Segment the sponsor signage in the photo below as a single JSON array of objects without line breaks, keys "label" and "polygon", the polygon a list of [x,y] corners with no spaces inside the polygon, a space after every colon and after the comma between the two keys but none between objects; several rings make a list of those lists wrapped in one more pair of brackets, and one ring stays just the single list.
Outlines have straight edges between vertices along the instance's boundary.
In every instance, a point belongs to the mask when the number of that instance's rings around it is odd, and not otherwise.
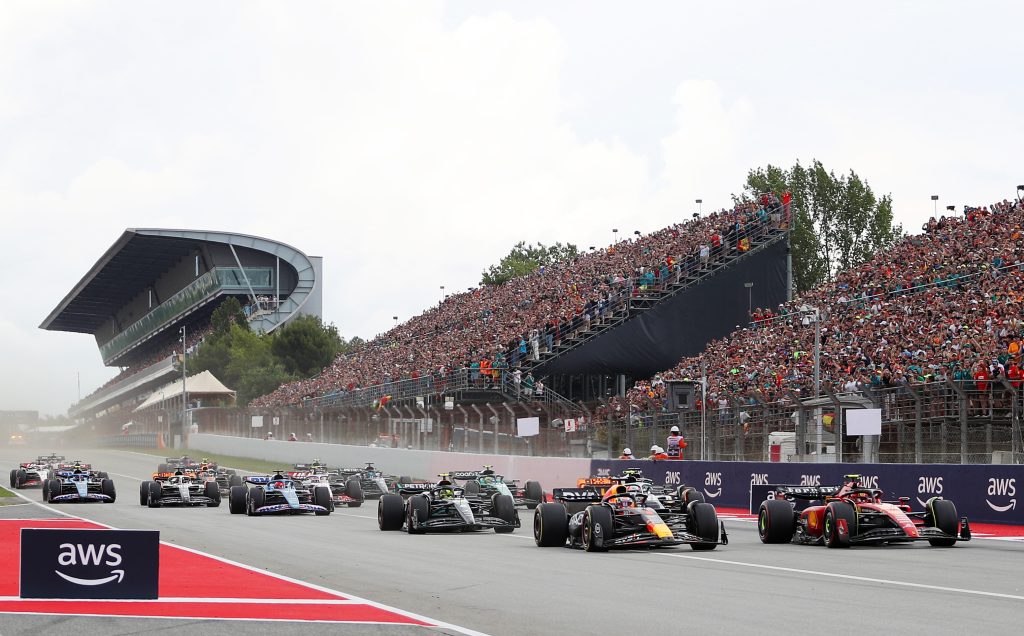
[{"label": "sponsor signage", "polygon": [[20,598],[101,599],[158,599],[159,551],[159,532],[146,530],[36,529],[26,528],[21,530]]},{"label": "sponsor signage", "polygon": [[985,465],[933,464],[867,464],[675,461],[623,460],[592,460],[591,475],[618,475],[628,468],[638,468],[656,484],[669,486],[690,485],[703,493],[707,501],[719,507],[746,508],[755,513],[767,495],[769,485],[818,486],[839,485],[846,474],[859,474],[866,487],[882,489],[886,498],[909,497],[913,510],[922,510],[930,497],[939,496],[953,501],[959,515],[966,516],[972,521],[1017,524],[1024,524],[1024,466],[1008,464]]}]

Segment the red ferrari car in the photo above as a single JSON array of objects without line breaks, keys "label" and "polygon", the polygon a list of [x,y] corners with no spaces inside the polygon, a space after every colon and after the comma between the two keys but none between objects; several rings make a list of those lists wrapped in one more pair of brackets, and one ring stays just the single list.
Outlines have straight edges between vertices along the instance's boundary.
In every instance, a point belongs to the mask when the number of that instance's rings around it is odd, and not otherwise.
[{"label": "red ferrari car", "polygon": [[958,517],[954,502],[938,497],[929,498],[924,511],[912,511],[909,505],[910,497],[901,497],[894,501],[884,501],[882,490],[862,487],[860,475],[846,475],[841,486],[773,486],[772,496],[761,504],[758,517],[758,532],[762,543],[780,543],[823,544],[831,548],[842,548],[857,544],[897,543],[927,540],[932,546],[949,547],[971,538],[968,518]]}]

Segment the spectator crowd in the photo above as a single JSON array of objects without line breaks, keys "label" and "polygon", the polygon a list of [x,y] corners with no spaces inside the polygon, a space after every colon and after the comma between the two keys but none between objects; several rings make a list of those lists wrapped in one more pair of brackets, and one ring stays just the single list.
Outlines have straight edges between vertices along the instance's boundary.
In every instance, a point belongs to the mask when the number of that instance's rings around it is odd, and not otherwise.
[{"label": "spectator crowd", "polygon": [[728,253],[749,249],[751,237],[771,227],[784,227],[788,220],[788,199],[769,196],[643,235],[636,231],[636,239],[617,241],[608,248],[582,253],[570,261],[546,266],[498,285],[484,286],[447,297],[443,302],[372,340],[358,350],[339,357],[316,378],[286,384],[250,404],[263,407],[294,405],[307,398],[357,391],[365,387],[431,374],[438,378],[459,367],[470,368],[475,380],[497,381],[505,370],[519,368],[526,359],[537,360],[542,351],[549,350],[563,339],[604,320],[630,298],[663,288],[669,283],[723,258]]},{"label": "spectator crowd", "polygon": [[707,403],[697,406],[710,410],[724,403],[773,402],[788,399],[789,389],[802,396],[813,394],[815,310],[820,317],[820,379],[839,393],[871,388],[887,388],[950,379],[969,389],[983,392],[1003,379],[1019,388],[1023,377],[1021,351],[1024,346],[1024,242],[1022,238],[1024,204],[1004,200],[991,206],[965,207],[963,215],[929,219],[921,234],[903,237],[894,247],[785,304],[753,311],[751,324],[709,344],[700,355],[687,358],[652,379],[636,383],[625,398],[614,398],[598,417],[613,420],[632,413],[665,410],[667,380],[699,380],[707,370]]}]

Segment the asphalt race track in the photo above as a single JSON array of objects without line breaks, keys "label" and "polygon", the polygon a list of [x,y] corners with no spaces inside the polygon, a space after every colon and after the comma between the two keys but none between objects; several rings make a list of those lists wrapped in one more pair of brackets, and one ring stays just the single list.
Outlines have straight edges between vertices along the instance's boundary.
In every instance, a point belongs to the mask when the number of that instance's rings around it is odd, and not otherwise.
[{"label": "asphalt race track", "polygon": [[[378,531],[373,500],[358,509],[340,508],[328,517],[301,516],[252,518],[228,514],[226,502],[219,508],[149,509],[138,505],[138,484],[156,468],[157,456],[109,450],[61,451],[110,472],[120,496],[115,504],[55,504],[54,509],[113,527],[161,530],[161,539],[449,624],[440,628],[355,624],[0,615],[0,634],[131,634],[183,629],[207,634],[416,634],[449,633],[524,634],[649,632],[711,634],[780,634],[803,630],[802,621],[813,621],[811,629],[843,634],[876,629],[891,633],[964,634],[1018,634],[1024,613],[1024,542],[980,538],[948,550],[921,544],[829,550],[823,547],[760,544],[752,522],[725,520],[731,543],[712,552],[695,553],[688,548],[591,554],[571,549],[537,549],[531,537],[532,511],[519,510],[524,527],[506,536],[491,532],[413,536]],[[0,448],[0,466],[5,470],[48,449]],[[43,507],[26,505],[0,508],[0,518],[55,516]],[[41,503],[39,489],[19,491]]]}]

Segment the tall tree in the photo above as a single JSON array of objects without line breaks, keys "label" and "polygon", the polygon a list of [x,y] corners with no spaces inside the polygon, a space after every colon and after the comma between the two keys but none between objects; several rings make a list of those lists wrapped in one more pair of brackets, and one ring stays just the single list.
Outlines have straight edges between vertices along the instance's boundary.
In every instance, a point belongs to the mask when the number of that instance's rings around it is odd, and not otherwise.
[{"label": "tall tree", "polygon": [[220,335],[227,334],[232,324],[236,324],[246,329],[249,328],[247,319],[240,303],[237,298],[233,296],[228,296],[213,312],[211,316],[211,321],[214,333]]},{"label": "tall tree", "polygon": [[580,253],[575,245],[556,243],[550,247],[538,242],[537,246],[520,241],[512,249],[499,263],[490,267],[482,273],[481,285],[494,285],[503,283],[513,278],[531,273],[539,267],[561,262],[569,261]]},{"label": "tall tree", "polygon": [[749,171],[740,199],[756,197],[765,192],[792,193],[791,214],[794,226],[790,237],[793,257],[793,276],[797,292],[803,292],[826,280],[830,280],[840,271],[859,265],[878,251],[891,247],[903,234],[902,226],[893,224],[891,197],[887,195],[877,198],[868,183],[851,170],[848,175],[838,176],[825,168],[820,161],[814,160],[807,169],[797,161],[790,170],[771,165]]},{"label": "tall tree", "polygon": [[343,348],[343,343],[334,324],[325,326],[319,317],[306,315],[294,319],[277,331],[272,341],[271,350],[277,360],[281,362],[287,372],[304,378],[312,376],[320,372],[333,361],[335,357]]}]

